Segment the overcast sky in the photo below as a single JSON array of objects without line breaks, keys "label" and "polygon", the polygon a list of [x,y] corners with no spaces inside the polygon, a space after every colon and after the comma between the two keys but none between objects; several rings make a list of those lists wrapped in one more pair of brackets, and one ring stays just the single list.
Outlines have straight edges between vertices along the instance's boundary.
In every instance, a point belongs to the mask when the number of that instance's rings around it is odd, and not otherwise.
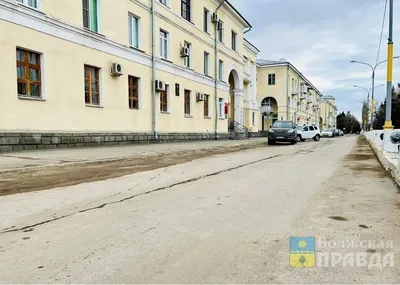
[{"label": "overcast sky", "polygon": [[[352,60],[363,61],[375,65],[377,59],[378,49],[385,4],[385,0],[237,0],[229,0],[252,25],[253,29],[245,37],[261,51],[258,58],[272,60],[283,58],[290,62],[298,69],[325,95],[335,95],[339,112],[349,110],[359,118],[361,113],[361,104],[355,101],[364,101],[368,92],[352,87],[356,84],[371,89],[371,70],[368,66],[348,63]],[[400,0],[394,0],[394,55],[400,55]],[[379,61],[387,59],[388,7],[386,17]],[[386,64],[382,63],[377,69],[375,85],[386,84]],[[386,87],[375,88],[375,97],[380,103],[385,99]],[[400,82],[400,59],[396,59],[394,65],[394,79],[395,83]]]}]

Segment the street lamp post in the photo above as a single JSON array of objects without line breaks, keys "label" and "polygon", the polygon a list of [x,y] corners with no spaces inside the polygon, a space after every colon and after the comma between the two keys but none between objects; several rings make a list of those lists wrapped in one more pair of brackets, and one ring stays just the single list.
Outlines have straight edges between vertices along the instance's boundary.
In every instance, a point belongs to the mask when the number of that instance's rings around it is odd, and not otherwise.
[{"label": "street lamp post", "polygon": [[393,0],[389,0],[389,26],[388,49],[388,54],[387,77],[387,81],[386,108],[386,112],[385,119],[384,130],[391,130],[393,129],[392,120],[391,122],[392,96],[392,85],[393,63],[393,45],[394,45],[392,37],[393,37]]},{"label": "street lamp post", "polygon": [[[367,88],[356,85],[353,86],[353,87],[362,89],[366,91],[367,91],[367,116],[365,130],[367,131],[368,124],[369,120],[369,116],[370,108],[369,110],[370,95],[372,88],[368,89]],[[374,89],[385,86],[383,85],[385,84],[381,84],[381,85],[374,87]],[[371,129],[372,127],[372,115],[371,117]],[[375,110],[371,110],[371,114],[373,111]]]},{"label": "street lamp post", "polygon": [[[351,63],[356,63],[366,65],[370,67],[372,71],[372,86],[371,91],[372,89],[371,108],[371,130],[373,129],[372,126],[373,118],[374,102],[375,76],[375,71],[377,67],[381,64],[389,61],[388,68],[389,69],[390,62],[394,59],[400,58],[400,56],[393,57],[393,41],[392,43],[392,52],[390,57],[389,58],[389,59],[379,62],[374,66],[368,63],[352,60]],[[388,104],[385,105],[388,106]],[[389,0],[391,1],[393,0]]]}]

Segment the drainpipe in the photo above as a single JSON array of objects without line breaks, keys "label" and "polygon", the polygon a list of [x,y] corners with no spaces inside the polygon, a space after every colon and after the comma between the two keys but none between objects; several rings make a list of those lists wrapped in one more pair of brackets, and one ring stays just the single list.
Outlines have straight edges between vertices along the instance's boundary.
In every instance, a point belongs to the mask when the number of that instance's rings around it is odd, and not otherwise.
[{"label": "drainpipe", "polygon": [[[215,74],[215,138],[217,141],[218,137],[218,66],[219,62],[218,53],[218,21],[214,23],[215,25]],[[222,1],[219,5],[215,11],[215,15],[221,7],[225,1],[226,0],[222,0]],[[225,107],[223,105],[224,109],[225,111]]]},{"label": "drainpipe", "polygon": [[245,34],[251,31],[252,30],[252,26],[250,24],[250,26],[245,32],[244,30],[244,34]]},{"label": "drainpipe", "polygon": [[152,24],[152,129],[154,137],[154,140],[157,141],[158,139],[158,135],[156,127],[156,91],[155,87],[156,73],[155,67],[156,63],[155,56],[155,0],[152,0],[151,12]]},{"label": "drainpipe", "polygon": [[288,93],[289,87],[289,63],[287,66],[286,86],[286,110],[287,108],[286,113],[286,119],[289,120],[289,97]]}]

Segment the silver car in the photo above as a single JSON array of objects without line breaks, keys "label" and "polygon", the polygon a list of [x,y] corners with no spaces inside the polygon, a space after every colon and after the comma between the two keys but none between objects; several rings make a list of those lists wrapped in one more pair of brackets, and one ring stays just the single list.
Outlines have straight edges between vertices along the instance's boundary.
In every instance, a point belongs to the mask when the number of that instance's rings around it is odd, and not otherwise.
[{"label": "silver car", "polygon": [[334,137],[335,133],[334,135],[334,130],[328,128],[324,129],[321,133],[321,136],[324,137]]}]

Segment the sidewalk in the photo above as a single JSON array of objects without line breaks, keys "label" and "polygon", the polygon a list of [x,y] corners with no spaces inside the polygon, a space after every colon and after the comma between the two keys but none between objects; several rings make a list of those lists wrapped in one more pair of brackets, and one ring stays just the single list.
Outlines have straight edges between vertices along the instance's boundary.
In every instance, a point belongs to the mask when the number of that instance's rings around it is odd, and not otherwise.
[{"label": "sidewalk", "polygon": [[266,138],[251,138],[253,139],[239,140],[201,141],[178,143],[147,144],[124,146],[75,149],[77,148],[65,149],[61,149],[37,151],[28,151],[24,152],[0,154],[0,171],[22,168],[77,163],[82,163],[113,160],[141,158],[154,156],[162,154],[176,153],[181,151],[196,150],[209,150],[223,148],[252,147],[266,142]]}]

